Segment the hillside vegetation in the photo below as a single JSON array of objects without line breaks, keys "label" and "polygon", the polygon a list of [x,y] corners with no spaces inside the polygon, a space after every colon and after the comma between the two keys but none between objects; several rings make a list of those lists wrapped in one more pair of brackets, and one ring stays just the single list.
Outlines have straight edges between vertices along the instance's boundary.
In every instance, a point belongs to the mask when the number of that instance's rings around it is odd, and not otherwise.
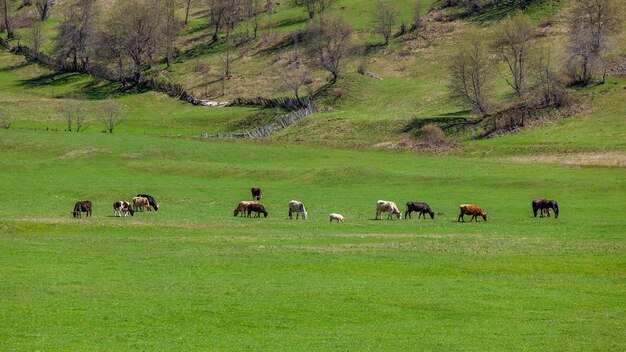
[{"label": "hillside vegetation", "polygon": [[[299,91],[304,95],[316,92],[316,102],[332,111],[313,116],[270,139],[283,142],[325,144],[354,147],[371,147],[377,145],[395,145],[404,138],[417,136],[421,124],[414,119],[453,122],[457,119],[475,118],[467,107],[451,99],[447,89],[449,58],[467,34],[479,30],[486,38],[497,29],[500,20],[520,9],[529,14],[535,25],[541,25],[539,46],[551,48],[553,58],[563,58],[572,1],[511,1],[485,7],[481,12],[460,20],[449,20],[467,15],[461,7],[446,7],[444,2],[420,1],[419,5],[423,28],[399,36],[400,22],[410,27],[416,2],[408,0],[393,2],[398,14],[393,29],[389,46],[382,45],[382,37],[373,31],[372,22],[377,9],[374,1],[333,1],[325,13],[329,16],[345,18],[354,29],[353,44],[358,49],[343,63],[340,78],[336,84],[327,86],[328,74],[319,69],[311,70],[309,83]],[[293,95],[281,77],[299,62],[315,68],[307,55],[307,42],[300,38],[311,21],[304,6],[288,1],[275,5],[271,13],[264,7],[260,8],[257,39],[251,38],[252,18],[238,22],[227,38],[223,27],[218,33],[218,42],[213,42],[209,6],[204,2],[191,2],[188,25],[179,27],[174,41],[175,53],[169,67],[163,62],[154,62],[145,74],[180,84],[197,96],[216,101],[228,101],[238,97],[277,97]],[[170,131],[159,129],[158,133],[196,135],[206,132],[242,131],[267,123],[285,112],[269,110],[212,109],[185,107],[172,101],[171,105],[181,107],[172,116],[189,116],[186,128],[177,129],[177,121],[169,125]],[[565,111],[542,112],[539,123],[529,124],[535,128],[544,124],[571,125],[560,120],[563,115],[585,116],[592,110],[600,126],[612,125],[606,131],[623,131],[615,113],[623,108],[620,89],[611,89],[625,85],[623,78],[615,77],[605,87],[571,91],[577,104],[573,112]],[[114,82],[85,83],[92,80],[71,74],[73,83],[68,78],[54,80],[56,99],[63,91],[62,84],[73,84],[72,96],[81,95],[89,98],[94,107],[101,98],[113,97],[127,108],[130,119],[120,129],[142,130],[141,122],[152,117],[139,117],[139,111],[152,116],[151,109],[145,110],[142,97],[135,102],[132,91],[122,94]],[[71,2],[62,1],[52,8],[49,19],[43,23],[42,51],[53,54],[53,40],[58,34],[58,26]],[[44,127],[40,122],[54,114],[47,108],[38,107],[39,111],[7,108],[20,121],[16,126]],[[619,65],[626,53],[626,31],[621,30],[611,38],[610,63]],[[497,80],[493,105],[503,107],[515,100],[511,90],[503,80]],[[34,83],[27,87],[53,87],[43,74],[37,78],[35,70],[29,70]],[[227,46],[230,58],[230,78],[222,79],[223,69]],[[16,17],[28,18],[33,9],[29,7],[18,8],[15,1]],[[100,3],[100,16],[104,18],[112,9],[113,1]],[[185,3],[180,2],[175,9],[175,17],[181,22],[185,14]],[[455,139],[470,140],[472,133],[467,129],[461,133],[450,131]],[[29,43],[29,28],[17,29],[22,42]],[[597,127],[582,122],[581,133],[587,134]],[[380,79],[376,79],[356,73],[358,67]],[[622,145],[616,140],[609,149],[617,149]],[[593,147],[587,142],[585,149],[606,149]],[[159,107],[156,115],[168,110]],[[11,59],[4,57],[3,62],[7,65]],[[58,128],[60,123],[45,127]],[[560,150],[570,149],[562,144]]]}]

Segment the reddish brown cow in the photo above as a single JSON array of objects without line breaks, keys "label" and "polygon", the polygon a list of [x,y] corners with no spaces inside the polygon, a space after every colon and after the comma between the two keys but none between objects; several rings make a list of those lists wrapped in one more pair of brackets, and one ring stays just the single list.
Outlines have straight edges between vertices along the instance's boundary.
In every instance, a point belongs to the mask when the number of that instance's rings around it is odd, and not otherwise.
[{"label": "reddish brown cow", "polygon": [[464,223],[464,215],[472,215],[470,222],[475,219],[478,223],[477,216],[481,216],[484,220],[485,221],[487,221],[487,215],[479,206],[471,204],[463,204],[461,205],[460,206],[460,214],[458,218],[458,222],[462,220]]}]

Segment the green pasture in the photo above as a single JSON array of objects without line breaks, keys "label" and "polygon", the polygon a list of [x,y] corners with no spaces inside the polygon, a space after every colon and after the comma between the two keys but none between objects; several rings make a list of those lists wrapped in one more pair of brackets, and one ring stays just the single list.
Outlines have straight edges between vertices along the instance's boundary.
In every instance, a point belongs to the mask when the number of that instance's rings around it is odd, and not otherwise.
[{"label": "green pasture", "polygon": [[[61,133],[0,130],[0,291],[0,339],[5,350],[430,350],[488,351],[519,350],[617,351],[624,350],[626,267],[622,203],[626,192],[626,173],[623,168],[581,167],[503,162],[493,158],[443,157],[368,151],[348,151],[288,145],[273,146],[151,136]],[[406,200],[427,201],[437,214],[435,220],[373,220],[376,199],[394,200],[403,210]],[[140,192],[154,195],[161,210],[125,218],[113,218],[112,202],[130,198]],[[250,199],[249,187],[262,186],[269,218],[233,218],[232,209],[240,200]],[[558,199],[562,211],[558,220],[533,218],[529,202],[537,196]],[[487,222],[457,223],[458,204],[479,203],[490,216]],[[311,217],[306,221],[287,220],[287,203],[293,198],[304,202]],[[93,218],[71,219],[73,202],[86,199],[94,202]],[[329,212],[343,213],[345,224],[328,223]]]}]

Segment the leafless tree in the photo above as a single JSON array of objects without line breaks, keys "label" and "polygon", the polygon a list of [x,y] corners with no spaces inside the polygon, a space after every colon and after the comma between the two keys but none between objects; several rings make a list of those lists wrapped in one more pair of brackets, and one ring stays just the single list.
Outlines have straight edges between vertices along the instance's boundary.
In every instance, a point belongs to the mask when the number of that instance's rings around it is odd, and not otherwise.
[{"label": "leafless tree", "polygon": [[286,67],[285,69],[281,70],[280,77],[283,83],[283,87],[293,91],[295,97],[298,101],[300,98],[299,91],[304,87],[310,84],[312,81],[310,77],[311,73],[310,69],[306,66],[299,63],[295,63],[292,67]]},{"label": "leafless tree", "polygon": [[523,104],[527,102],[529,90],[529,77],[528,66],[535,47],[535,28],[528,16],[520,12],[504,19],[498,30],[494,44],[494,49],[499,59],[506,64],[509,72],[512,77],[502,74],[507,83],[513,88],[516,94]]},{"label": "leafless tree", "polygon": [[185,0],[186,5],[185,10],[185,16],[184,25],[187,26],[188,24],[189,16],[192,2],[194,1],[192,0]]},{"label": "leafless tree", "polygon": [[542,48],[539,53],[532,61],[531,70],[532,82],[530,99],[540,106],[552,106],[561,107],[567,105],[569,101],[569,95],[565,89],[559,77],[557,67],[552,59],[552,55],[549,48]]},{"label": "leafless tree", "polygon": [[131,76],[135,84],[140,83],[141,73],[145,66],[152,64],[155,56],[162,48],[162,18],[160,8],[151,0],[138,0],[130,1],[118,0],[105,22],[100,37],[100,45],[103,57],[107,61],[117,62],[121,70],[125,70],[128,61],[130,68]]},{"label": "leafless tree", "polygon": [[53,50],[55,55],[64,60],[71,59],[75,70],[86,69],[93,51],[97,32],[98,8],[96,5],[96,0],[76,0],[72,3],[69,3],[65,8],[64,17],[58,28],[58,33]]},{"label": "leafless tree", "polygon": [[82,102],[76,100],[65,103],[59,110],[60,114],[64,117],[67,124],[67,132],[73,132],[73,127],[75,124],[76,127],[74,131],[79,132],[83,131],[89,126],[87,118],[89,112]]},{"label": "leafless tree", "polygon": [[41,47],[42,41],[42,26],[41,22],[35,22],[31,28],[30,29],[28,33],[29,41],[30,39],[31,48],[37,52],[39,52]]},{"label": "leafless tree", "polygon": [[413,12],[411,28],[410,30],[415,32],[415,36],[418,37],[419,35],[420,30],[422,26],[422,20],[420,4],[419,0],[415,0],[415,3]]},{"label": "leafless tree", "polygon": [[602,55],[608,49],[607,40],[609,35],[620,28],[622,20],[622,14],[616,0],[579,0],[573,12],[573,17],[570,26],[570,36],[569,40],[567,70],[572,82],[586,85],[592,82],[595,76],[602,67]]},{"label": "leafless tree", "polygon": [[213,27],[213,31],[212,38],[213,42],[217,42],[219,39],[219,31],[223,25],[224,17],[224,12],[226,11],[227,3],[222,0],[206,0],[208,8],[209,16],[209,24]]},{"label": "leafless tree", "polygon": [[274,5],[275,5],[273,0],[266,0],[266,9],[268,13],[269,17],[268,24],[268,38],[271,38],[272,36],[272,31],[271,33],[272,27],[272,17],[274,10]]},{"label": "leafless tree", "polygon": [[344,59],[351,53],[352,47],[351,41],[353,30],[350,26],[344,19],[336,17],[328,17],[320,18],[314,20],[309,24],[308,31],[309,40],[310,44],[309,49],[310,57],[316,61],[321,68],[329,72],[332,76],[330,83],[335,84],[341,70],[341,65]]},{"label": "leafless tree", "polygon": [[388,45],[392,32],[393,27],[394,27],[398,17],[399,12],[395,7],[381,0],[376,0],[376,6],[373,15],[374,18],[373,27],[375,31],[383,36],[385,41],[385,45]]},{"label": "leafless tree", "polygon": [[203,62],[198,62],[196,66],[196,71],[200,76],[202,78],[202,82],[204,90],[204,94],[202,95],[207,98],[209,94],[208,91],[210,75],[210,66]]},{"label": "leafless tree", "polygon": [[463,44],[459,45],[456,51],[450,59],[450,78],[448,86],[451,97],[456,100],[472,107],[472,109],[479,111],[483,116],[488,114],[488,99],[492,91],[492,72],[493,63],[489,57],[489,53],[482,39],[476,35],[471,35],[465,39]]},{"label": "leafless tree", "polygon": [[174,44],[177,37],[179,27],[179,23],[177,19],[175,14],[176,8],[176,0],[162,0],[162,3],[165,21],[161,27],[162,31],[162,40],[165,52],[165,58],[168,70],[171,66],[174,54]]},{"label": "leafless tree", "polygon": [[4,129],[9,129],[12,123],[15,121],[14,117],[13,117],[9,115],[5,112],[0,111],[0,127],[2,127]]},{"label": "leafless tree", "polygon": [[309,19],[313,19],[317,13],[318,15],[323,16],[325,12],[332,4],[336,0],[295,0],[295,4],[301,6],[305,7],[309,17]]},{"label": "leafless tree", "polygon": [[0,14],[2,17],[4,27],[7,33],[7,39],[10,40],[14,39],[15,34],[12,28],[11,19],[11,5],[12,5],[10,0],[0,0]]},{"label": "leafless tree", "polygon": [[[252,20],[253,38],[256,39],[258,34],[259,21],[260,13],[260,4],[261,0],[243,0],[243,6],[246,17]],[[248,22],[246,22],[247,37],[249,37],[248,28]]]},{"label": "leafless tree", "polygon": [[35,0],[35,4],[37,12],[39,16],[40,21],[45,21],[49,16],[50,9],[52,5],[52,1],[50,0]]},{"label": "leafless tree", "polygon": [[107,133],[113,133],[114,128],[126,120],[125,119],[122,109],[117,103],[111,101],[107,101],[98,109],[99,119],[104,125]]}]

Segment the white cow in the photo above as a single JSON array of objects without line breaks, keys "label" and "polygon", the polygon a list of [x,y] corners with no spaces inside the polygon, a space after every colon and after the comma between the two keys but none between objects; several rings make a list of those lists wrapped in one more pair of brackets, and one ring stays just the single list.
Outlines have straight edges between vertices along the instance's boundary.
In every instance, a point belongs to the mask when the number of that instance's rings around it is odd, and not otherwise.
[{"label": "white cow", "polygon": [[335,220],[342,223],[344,222],[344,217],[340,214],[335,213],[331,213],[329,217],[330,217],[330,222],[334,222],[332,221]]},{"label": "white cow", "polygon": [[289,202],[289,219],[292,219],[292,213],[296,212],[296,218],[298,219],[299,214],[302,213],[303,219],[304,220],[308,219],[308,214],[302,202],[295,200],[293,200]]},{"label": "white cow", "polygon": [[398,219],[401,219],[401,213],[397,206],[394,202],[382,200],[378,200],[377,203],[376,219],[382,218],[382,213],[387,211],[388,215],[388,219],[392,219],[392,215],[396,215]]}]

